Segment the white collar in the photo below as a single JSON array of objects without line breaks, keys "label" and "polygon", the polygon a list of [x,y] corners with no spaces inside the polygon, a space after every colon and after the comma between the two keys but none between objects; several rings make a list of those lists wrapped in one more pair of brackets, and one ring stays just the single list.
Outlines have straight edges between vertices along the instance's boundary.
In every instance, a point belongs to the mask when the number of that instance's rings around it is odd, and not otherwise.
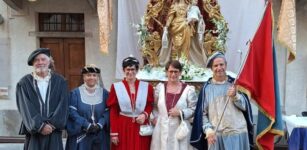
[{"label": "white collar", "polygon": [[213,77],[212,79],[212,83],[217,84],[225,84],[228,79],[228,77],[223,81],[216,81]]}]

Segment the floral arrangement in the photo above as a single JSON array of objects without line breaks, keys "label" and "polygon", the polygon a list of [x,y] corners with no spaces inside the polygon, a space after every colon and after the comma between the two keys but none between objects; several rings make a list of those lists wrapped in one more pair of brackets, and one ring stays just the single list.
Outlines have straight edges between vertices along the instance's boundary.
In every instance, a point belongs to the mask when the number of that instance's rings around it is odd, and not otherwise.
[{"label": "floral arrangement", "polygon": [[208,69],[192,64],[186,59],[188,58],[182,57],[179,59],[179,61],[182,65],[183,63],[183,67],[181,79],[184,80],[193,80],[194,78],[196,79],[200,79],[204,76],[206,76],[206,71],[208,75]]},{"label": "floral arrangement", "polygon": [[145,47],[146,40],[149,35],[149,33],[146,25],[145,24],[144,17],[141,18],[141,23],[136,24],[132,24],[133,27],[136,28],[137,32],[136,34],[139,36],[138,44],[143,48]]},{"label": "floral arrangement", "polygon": [[214,31],[212,32],[218,33],[218,36],[214,46],[215,46],[216,49],[220,51],[225,51],[226,48],[225,47],[227,38],[227,34],[229,30],[227,26],[227,24],[224,19],[222,20],[212,19],[211,21],[215,24],[217,29]]},{"label": "floral arrangement", "polygon": [[[206,81],[208,78],[212,76],[212,72],[209,69],[202,67],[189,63],[189,62],[185,57],[181,57],[179,60],[179,61],[183,66],[183,68],[181,76],[181,80],[189,81],[202,82]],[[152,66],[148,64],[141,68],[137,75],[137,77],[141,79],[152,80],[159,80],[163,81],[167,80],[165,69],[164,67],[152,67]]]},{"label": "floral arrangement", "polygon": [[[208,80],[213,74],[211,70],[206,68],[200,67],[192,64],[186,63],[187,61],[188,60],[181,59],[180,63],[184,62],[185,64],[183,64],[183,69],[181,77],[181,80],[185,81],[194,82],[204,82]],[[153,67],[150,65],[146,65],[142,68],[140,69],[137,75],[137,78],[140,79],[145,80],[149,80],[153,81],[154,80],[165,81],[168,79],[167,78],[164,67]],[[230,71],[226,71],[228,76],[229,75],[234,78],[238,75]]]}]

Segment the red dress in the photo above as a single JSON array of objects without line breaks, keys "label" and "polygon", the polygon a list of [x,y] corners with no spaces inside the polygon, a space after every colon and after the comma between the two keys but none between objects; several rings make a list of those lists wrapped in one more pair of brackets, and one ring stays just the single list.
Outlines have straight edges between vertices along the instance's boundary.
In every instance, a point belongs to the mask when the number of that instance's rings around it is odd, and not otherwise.
[{"label": "red dress", "polygon": [[[118,145],[114,145],[112,142],[111,149],[114,150],[149,150],[150,148],[151,136],[140,136],[139,133],[140,124],[136,123],[134,120],[135,118],[120,115],[120,108],[115,90],[114,85],[115,84],[112,84],[108,99],[107,104],[110,110],[110,121],[111,137],[117,135],[119,139],[119,141]],[[153,108],[154,97],[153,88],[149,83],[148,91],[147,100],[145,108],[144,113],[146,112],[149,116]],[[126,89],[129,96],[130,97],[135,97],[138,95],[132,95],[131,94],[127,81],[123,80],[122,82],[124,83]],[[139,89],[138,90],[140,80],[136,80],[135,83],[136,94]],[[148,123],[148,119],[147,118],[144,124]],[[135,105],[135,102],[131,102],[134,103]]]}]

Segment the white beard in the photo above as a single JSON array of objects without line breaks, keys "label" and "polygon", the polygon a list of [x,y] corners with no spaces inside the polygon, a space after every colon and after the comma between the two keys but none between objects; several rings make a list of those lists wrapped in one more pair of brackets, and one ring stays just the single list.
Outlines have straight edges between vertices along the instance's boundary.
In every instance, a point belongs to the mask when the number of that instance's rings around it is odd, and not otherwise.
[{"label": "white beard", "polygon": [[48,72],[48,67],[37,67],[39,68],[35,68],[35,72],[38,74],[39,74],[43,73]]}]

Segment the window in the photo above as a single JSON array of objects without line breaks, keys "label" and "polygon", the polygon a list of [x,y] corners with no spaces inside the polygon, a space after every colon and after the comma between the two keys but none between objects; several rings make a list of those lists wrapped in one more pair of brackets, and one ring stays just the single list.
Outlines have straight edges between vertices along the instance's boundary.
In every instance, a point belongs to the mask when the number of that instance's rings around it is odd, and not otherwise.
[{"label": "window", "polygon": [[40,13],[39,16],[39,31],[46,32],[84,32],[84,15],[82,14],[72,13],[68,14],[58,13]]}]

